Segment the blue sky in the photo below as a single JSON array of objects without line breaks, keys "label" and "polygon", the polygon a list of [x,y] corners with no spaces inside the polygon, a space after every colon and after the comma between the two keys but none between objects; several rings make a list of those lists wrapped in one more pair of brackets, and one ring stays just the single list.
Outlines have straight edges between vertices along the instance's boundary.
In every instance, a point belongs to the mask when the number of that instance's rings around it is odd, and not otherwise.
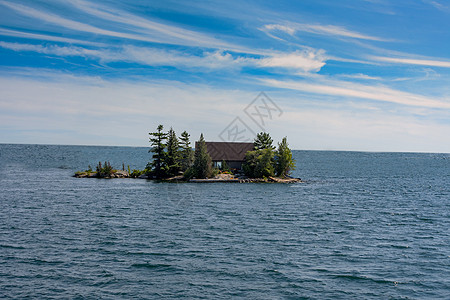
[{"label": "blue sky", "polygon": [[116,1],[0,0],[0,143],[28,143],[148,146],[148,133],[161,123],[180,132],[186,129],[196,140],[202,131],[207,140],[218,140],[221,133],[237,117],[253,131],[261,130],[244,110],[263,91],[282,110],[282,114],[266,120],[264,127],[278,142],[285,135],[293,149],[450,152],[450,2],[442,0],[390,1],[386,0],[332,1],[319,0],[287,1],[146,1],[139,0]]}]

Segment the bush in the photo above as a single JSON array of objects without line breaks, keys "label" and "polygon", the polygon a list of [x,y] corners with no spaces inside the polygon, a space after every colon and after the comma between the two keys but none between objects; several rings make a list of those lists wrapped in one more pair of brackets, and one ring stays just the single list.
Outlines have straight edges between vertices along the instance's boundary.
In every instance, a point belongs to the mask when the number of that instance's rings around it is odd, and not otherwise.
[{"label": "bush", "polygon": [[220,168],[223,174],[224,173],[226,174],[231,173],[231,169],[230,168],[224,159],[221,163],[221,168]]},{"label": "bush", "polygon": [[133,169],[131,173],[129,173],[129,176],[132,178],[136,178],[142,175],[143,173],[144,175],[145,170],[143,170]]},{"label": "bush", "polygon": [[97,176],[101,178],[110,177],[114,170],[113,169],[108,161],[105,161],[103,167],[100,161],[96,168],[97,174]]}]

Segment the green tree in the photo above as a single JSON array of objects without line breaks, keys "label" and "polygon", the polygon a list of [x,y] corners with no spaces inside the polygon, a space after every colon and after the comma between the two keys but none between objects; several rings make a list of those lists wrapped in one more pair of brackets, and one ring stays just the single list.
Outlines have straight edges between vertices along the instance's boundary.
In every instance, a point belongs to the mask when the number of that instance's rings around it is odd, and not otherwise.
[{"label": "green tree", "polygon": [[281,177],[285,177],[289,175],[291,171],[295,169],[295,161],[292,157],[292,152],[288,146],[287,139],[288,138],[284,137],[281,143],[278,143],[278,148],[276,152],[275,159],[275,165],[276,175]]},{"label": "green tree", "polygon": [[254,141],[254,146],[255,150],[269,149],[274,150],[275,148],[273,145],[273,141],[269,134],[265,132],[260,132],[262,133],[258,133]]},{"label": "green tree", "polygon": [[167,175],[170,176],[176,176],[181,170],[181,161],[180,144],[175,132],[171,127],[167,135],[168,136],[167,141],[167,150],[166,155],[165,162],[167,166]]},{"label": "green tree", "polygon": [[113,172],[113,169],[109,161],[105,161],[104,165],[102,166],[101,162],[99,162],[96,168],[97,176],[101,178],[110,177]]},{"label": "green tree", "polygon": [[193,177],[200,179],[207,178],[211,177],[213,173],[212,165],[212,161],[210,156],[207,151],[206,143],[202,133],[199,140],[196,144],[194,157],[195,157],[192,169],[192,173]]},{"label": "green tree", "polygon": [[243,168],[244,172],[248,177],[253,178],[262,178],[272,176],[274,176],[274,153],[271,148],[262,149],[247,152],[245,158],[245,163],[243,164]]},{"label": "green tree", "polygon": [[190,142],[190,136],[185,130],[181,135],[180,139],[181,153],[181,161],[180,159],[181,165],[181,170],[185,172],[188,168],[192,166],[194,159],[194,153],[191,147]]},{"label": "green tree", "polygon": [[149,169],[152,175],[153,175],[157,178],[163,178],[167,176],[168,167],[166,163],[166,153],[165,151],[167,146],[165,142],[167,139],[167,133],[163,133],[163,125],[159,125],[156,132],[150,133],[149,132],[152,148],[148,151],[153,153],[152,157],[153,161],[148,164],[146,169]]}]

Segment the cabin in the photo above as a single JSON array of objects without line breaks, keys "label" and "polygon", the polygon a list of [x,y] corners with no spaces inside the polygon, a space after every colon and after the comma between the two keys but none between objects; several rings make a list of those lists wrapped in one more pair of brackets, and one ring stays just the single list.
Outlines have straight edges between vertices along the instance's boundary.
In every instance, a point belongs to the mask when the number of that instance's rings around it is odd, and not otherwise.
[{"label": "cabin", "polygon": [[249,151],[254,150],[254,143],[232,142],[206,142],[207,151],[212,159],[214,166],[220,168],[222,164],[222,161],[225,161],[230,168],[233,169],[242,170],[242,165],[245,160],[245,154]]}]

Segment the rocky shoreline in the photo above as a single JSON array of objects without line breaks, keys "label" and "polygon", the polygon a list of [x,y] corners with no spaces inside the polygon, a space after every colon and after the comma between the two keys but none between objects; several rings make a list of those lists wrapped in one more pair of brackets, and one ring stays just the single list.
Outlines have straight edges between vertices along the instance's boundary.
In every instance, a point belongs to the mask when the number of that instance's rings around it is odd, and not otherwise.
[{"label": "rocky shoreline", "polygon": [[[219,174],[213,178],[203,179],[193,179],[187,180],[182,176],[177,176],[168,178],[161,181],[174,182],[181,182],[204,183],[215,183],[219,182],[226,183],[297,183],[303,181],[299,178],[294,178],[290,177],[284,178],[275,177],[261,178],[249,178],[245,176],[236,176],[229,174]],[[97,172],[77,172],[72,176],[78,178],[103,178],[107,179],[118,178],[125,178],[148,179],[152,179],[145,175],[141,175],[137,177],[131,177],[127,171],[118,170],[114,170],[109,176],[99,177]]]}]

